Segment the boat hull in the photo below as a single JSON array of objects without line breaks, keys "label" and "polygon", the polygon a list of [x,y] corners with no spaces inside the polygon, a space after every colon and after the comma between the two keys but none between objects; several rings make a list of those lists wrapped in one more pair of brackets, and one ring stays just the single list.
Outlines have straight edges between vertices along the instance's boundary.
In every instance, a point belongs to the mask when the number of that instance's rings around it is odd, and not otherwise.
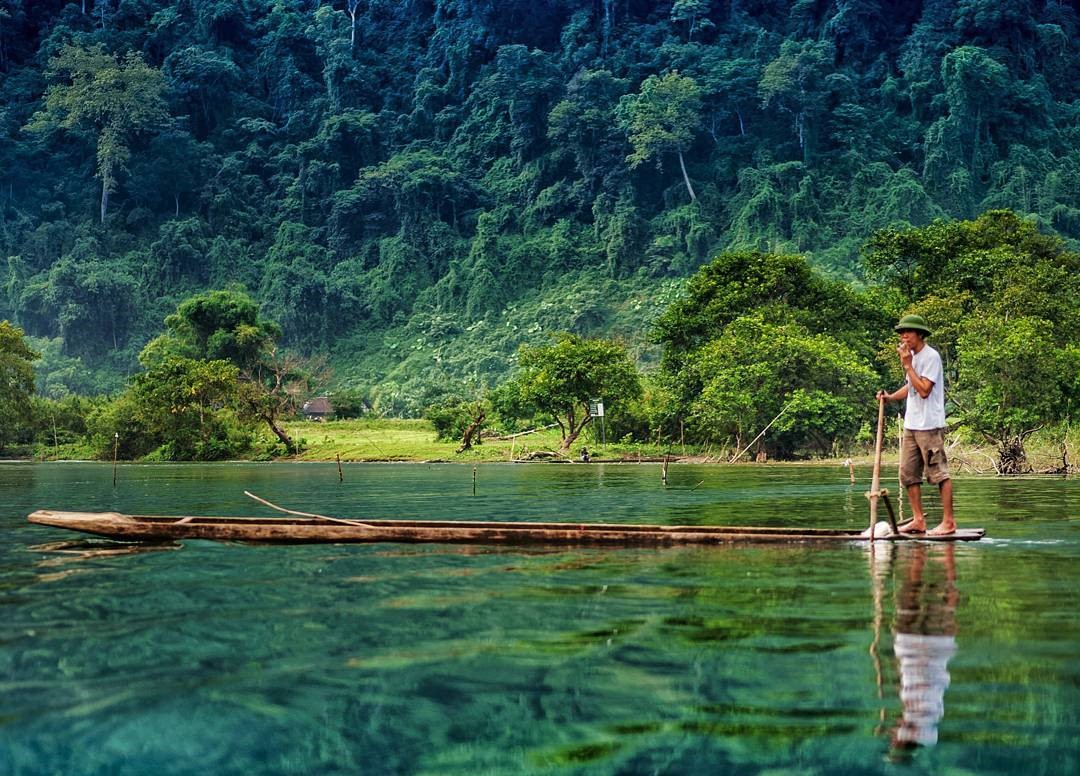
[{"label": "boat hull", "polygon": [[[109,512],[100,513],[39,510],[29,515],[29,522],[126,541],[157,542],[196,539],[266,543],[369,543],[386,542],[419,543],[584,545],[650,546],[709,545],[736,543],[827,543],[868,541],[859,532],[841,529],[797,529],[784,527],[636,525],[572,523],[429,521],[381,520],[347,523],[305,518],[197,517],[141,516]],[[887,541],[931,540],[936,541],[974,541],[983,537],[983,529],[967,529],[943,538],[918,535],[878,537]]]}]

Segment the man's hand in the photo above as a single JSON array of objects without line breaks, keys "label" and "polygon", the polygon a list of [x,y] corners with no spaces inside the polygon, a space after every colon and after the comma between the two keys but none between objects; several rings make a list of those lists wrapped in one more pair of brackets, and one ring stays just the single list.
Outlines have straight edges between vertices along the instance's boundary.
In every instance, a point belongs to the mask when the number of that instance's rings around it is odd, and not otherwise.
[{"label": "man's hand", "polygon": [[902,367],[905,371],[911,367],[912,359],[914,354],[906,344],[900,343],[897,347],[897,352],[901,361]]},{"label": "man's hand", "polygon": [[888,401],[890,397],[888,392],[884,390],[879,390],[875,396],[878,401]]}]

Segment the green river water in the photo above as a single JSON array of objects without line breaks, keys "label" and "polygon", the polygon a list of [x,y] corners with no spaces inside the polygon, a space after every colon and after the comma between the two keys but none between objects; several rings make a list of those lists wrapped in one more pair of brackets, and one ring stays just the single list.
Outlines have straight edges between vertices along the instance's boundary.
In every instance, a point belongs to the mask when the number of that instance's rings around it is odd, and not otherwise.
[{"label": "green river water", "polygon": [[[659,549],[572,549],[411,545],[266,546],[193,541],[163,548],[120,545],[25,522],[33,509],[110,510],[149,514],[273,514],[242,496],[244,489],[291,508],[350,517],[585,521],[864,527],[866,480],[853,485],[838,466],[673,466],[665,489],[658,465],[480,465],[474,495],[471,466],[349,464],[340,483],[335,464],[140,465],[119,467],[115,489],[109,464],[0,464],[0,775],[281,774],[1053,774],[1080,774],[1080,622],[1075,601],[1080,582],[1080,485],[1076,479],[959,478],[955,486],[960,526],[987,528],[988,538],[974,543],[771,545]],[[935,523],[937,497],[926,497]]]}]

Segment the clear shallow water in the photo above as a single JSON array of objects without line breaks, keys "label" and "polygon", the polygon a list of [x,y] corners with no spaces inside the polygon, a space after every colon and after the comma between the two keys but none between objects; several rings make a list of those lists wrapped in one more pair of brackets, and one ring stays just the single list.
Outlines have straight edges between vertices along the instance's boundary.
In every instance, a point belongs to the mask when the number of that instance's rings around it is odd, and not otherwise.
[{"label": "clear shallow water", "polygon": [[[121,466],[114,491],[110,465],[0,464],[0,774],[816,774],[837,773],[1066,774],[1080,772],[1080,625],[1074,599],[1080,581],[1077,479],[957,480],[959,522],[987,528],[991,538],[975,544],[813,548],[797,545],[654,550],[532,549],[389,545],[259,546],[197,542],[138,551],[26,523],[26,513],[41,507],[174,514],[258,514],[266,511],[241,495],[245,488],[282,505],[339,516],[864,526],[866,481],[852,487],[841,467],[672,467],[665,491],[658,466],[480,465],[473,497],[471,466],[346,465],[344,484],[330,465]],[[904,736],[937,743],[908,751],[894,742]]]}]

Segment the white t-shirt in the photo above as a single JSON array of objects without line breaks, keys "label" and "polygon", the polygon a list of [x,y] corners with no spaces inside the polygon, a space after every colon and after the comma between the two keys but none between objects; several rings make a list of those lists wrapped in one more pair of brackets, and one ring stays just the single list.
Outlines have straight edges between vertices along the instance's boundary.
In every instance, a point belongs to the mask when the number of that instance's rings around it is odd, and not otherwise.
[{"label": "white t-shirt", "polygon": [[933,382],[932,390],[927,398],[923,399],[914,388],[909,379],[904,424],[906,430],[931,430],[945,427],[944,388],[943,365],[939,354],[934,348],[924,344],[923,348],[912,357],[912,367],[917,375]]}]

